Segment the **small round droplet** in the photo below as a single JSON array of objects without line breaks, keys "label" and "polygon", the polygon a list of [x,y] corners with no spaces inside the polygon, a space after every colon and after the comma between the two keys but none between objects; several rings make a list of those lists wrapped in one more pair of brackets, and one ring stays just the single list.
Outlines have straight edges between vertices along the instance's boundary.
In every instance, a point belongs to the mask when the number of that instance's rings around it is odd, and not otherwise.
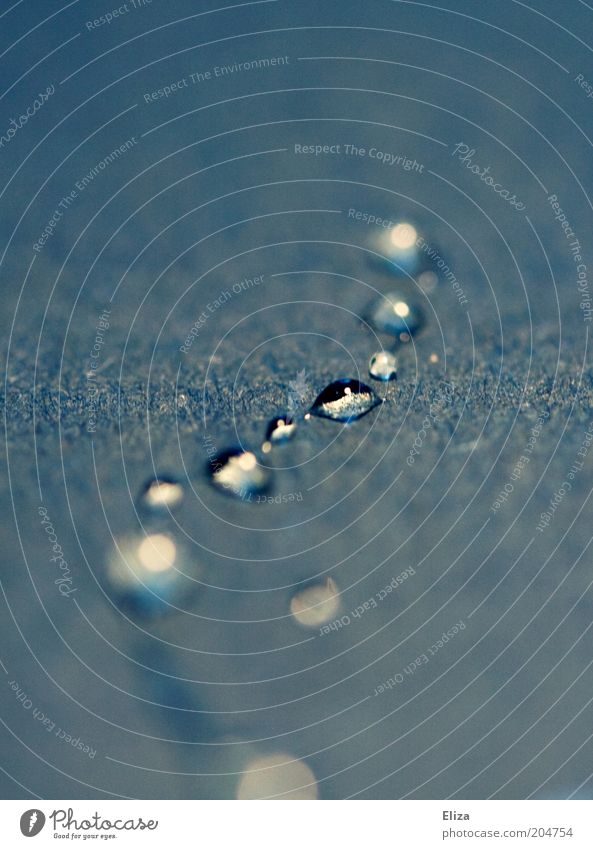
[{"label": "small round droplet", "polygon": [[216,487],[229,494],[239,498],[247,498],[251,495],[267,491],[269,483],[269,473],[258,464],[255,454],[238,448],[234,448],[223,452],[213,457],[208,464],[208,471],[211,481]]},{"label": "small round droplet", "polygon": [[355,379],[344,378],[335,381],[328,385],[318,396],[309,411],[315,416],[328,418],[337,421],[348,422],[360,418],[382,402],[370,387]]},{"label": "small round droplet", "polygon": [[375,379],[386,382],[397,378],[397,359],[393,353],[381,351],[374,354],[369,361],[369,375]]},{"label": "small round droplet", "polygon": [[380,297],[371,305],[368,315],[369,324],[377,331],[391,335],[402,341],[406,341],[422,327],[424,319],[421,309],[410,301],[408,297],[402,294],[392,292]]},{"label": "small round droplet", "polygon": [[161,533],[123,537],[118,540],[109,558],[107,572],[112,585],[124,602],[133,606],[137,612],[145,614],[161,613],[166,611],[169,605],[180,601],[181,593],[188,587],[180,568],[180,563],[183,558],[180,548],[170,535]]},{"label": "small round droplet", "polygon": [[293,596],[290,603],[290,611],[295,620],[305,627],[317,627],[333,619],[339,611],[340,604],[337,586],[333,579],[329,578],[326,581],[310,585]]},{"label": "small round droplet", "polygon": [[145,485],[141,494],[141,502],[143,506],[151,510],[158,511],[172,510],[180,505],[184,497],[184,490],[181,484],[173,479],[168,477],[159,476],[148,481]]},{"label": "small round droplet", "polygon": [[266,440],[273,444],[285,443],[294,437],[297,427],[296,422],[290,416],[286,415],[273,418],[268,426],[266,433]]},{"label": "small round droplet", "polygon": [[434,364],[439,362],[439,358],[438,354],[434,353],[432,353],[429,358],[429,361]]},{"label": "small round droplet", "polygon": [[301,800],[315,800],[318,796],[318,787],[314,774],[306,763],[287,754],[277,753],[253,758],[247,762],[245,769],[241,776],[237,789],[237,799],[246,800],[267,799],[271,798]]}]

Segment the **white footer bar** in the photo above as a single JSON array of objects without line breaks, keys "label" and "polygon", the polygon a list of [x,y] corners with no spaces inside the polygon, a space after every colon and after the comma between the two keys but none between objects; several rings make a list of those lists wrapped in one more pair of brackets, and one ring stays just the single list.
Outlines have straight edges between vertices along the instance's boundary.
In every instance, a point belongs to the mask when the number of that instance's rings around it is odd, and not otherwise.
[{"label": "white footer bar", "polygon": [[313,802],[265,801],[238,802],[232,801],[25,801],[0,801],[3,847],[23,846],[72,845],[128,847],[166,847],[170,849],[208,847],[240,849],[242,845],[254,845],[261,849],[315,849],[325,844],[342,849],[369,849],[374,845],[381,848],[430,849],[434,847],[551,847],[582,849],[593,847],[593,803],[588,801],[420,801],[333,801],[326,804]]}]

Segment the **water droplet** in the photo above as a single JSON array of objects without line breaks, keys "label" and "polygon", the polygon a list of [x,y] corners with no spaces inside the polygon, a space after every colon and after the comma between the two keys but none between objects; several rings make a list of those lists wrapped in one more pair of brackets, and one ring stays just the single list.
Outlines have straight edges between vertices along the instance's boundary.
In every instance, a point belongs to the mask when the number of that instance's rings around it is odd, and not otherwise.
[{"label": "water droplet", "polygon": [[273,444],[285,443],[294,437],[297,427],[297,423],[288,415],[276,417],[269,423],[266,433],[266,440]]},{"label": "water droplet", "polygon": [[310,585],[303,590],[295,594],[291,600],[290,607],[291,615],[302,625],[308,627],[317,627],[333,619],[339,611],[340,603],[337,585],[333,579],[329,578],[326,581]]},{"label": "water droplet", "polygon": [[269,481],[269,473],[258,464],[255,454],[237,447],[220,453],[212,458],[208,464],[208,473],[213,484],[225,492],[240,498],[248,499],[251,495],[264,492],[268,489]]},{"label": "water droplet", "polygon": [[408,222],[402,222],[397,224],[391,229],[390,236],[390,241],[392,246],[395,251],[408,251],[415,247],[418,236],[418,234],[414,226]]},{"label": "water droplet", "polygon": [[377,245],[379,252],[384,256],[380,261],[382,266],[387,262],[390,273],[398,276],[405,277],[410,274],[414,274],[419,270],[421,263],[421,256],[419,246],[419,234],[415,226],[408,221],[400,221],[388,230],[382,232]]},{"label": "water droplet", "polygon": [[168,604],[179,602],[182,588],[188,588],[180,569],[180,563],[183,558],[181,549],[170,535],[161,533],[123,537],[115,545],[108,562],[107,572],[112,585],[121,597],[123,601],[134,606],[138,612],[148,614],[164,612],[168,609]]},{"label": "water droplet", "polygon": [[310,768],[305,762],[287,754],[281,752],[253,758],[248,761],[242,774],[237,789],[237,800],[249,800],[273,798],[300,800],[315,800],[318,796],[318,788],[316,779]]},{"label": "water droplet", "polygon": [[343,378],[330,383],[318,396],[310,409],[311,414],[333,420],[346,422],[360,418],[382,402],[370,387],[355,379]]},{"label": "water droplet", "polygon": [[369,361],[369,372],[370,376],[377,380],[384,381],[390,381],[396,379],[397,375],[397,359],[393,353],[381,351],[374,354]]},{"label": "water droplet", "polygon": [[407,341],[423,326],[424,318],[421,309],[403,294],[393,292],[380,297],[371,305],[368,315],[368,321],[377,331],[391,335],[402,341]]},{"label": "water droplet", "polygon": [[437,363],[439,362],[439,358],[438,354],[434,353],[432,353],[429,358],[429,361],[432,363]]},{"label": "water droplet", "polygon": [[435,288],[438,282],[438,278],[437,274],[433,271],[426,270],[422,272],[418,275],[418,283],[424,292],[432,292]]},{"label": "water droplet", "polygon": [[155,511],[162,511],[171,510],[179,506],[183,500],[184,496],[184,489],[180,483],[171,478],[163,476],[159,476],[148,481],[143,488],[140,499],[143,506]]}]

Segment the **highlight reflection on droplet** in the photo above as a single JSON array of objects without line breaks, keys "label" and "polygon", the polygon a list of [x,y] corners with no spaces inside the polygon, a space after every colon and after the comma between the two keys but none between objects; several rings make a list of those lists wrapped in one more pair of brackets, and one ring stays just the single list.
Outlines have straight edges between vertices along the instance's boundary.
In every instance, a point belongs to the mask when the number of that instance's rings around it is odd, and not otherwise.
[{"label": "highlight reflection on droplet", "polygon": [[154,511],[162,511],[171,510],[180,505],[184,497],[184,489],[180,483],[171,478],[159,476],[148,481],[145,485],[140,498],[142,506]]},{"label": "highlight reflection on droplet", "polygon": [[337,585],[332,578],[328,578],[324,581],[314,584],[296,593],[292,598],[290,604],[290,611],[295,620],[300,624],[306,627],[318,627],[336,617],[340,607],[340,603]]},{"label": "highlight reflection on droplet", "polygon": [[369,364],[369,375],[375,379],[386,382],[396,379],[397,375],[397,360],[394,354],[384,351],[376,352],[370,359]]},{"label": "highlight reflection on droplet", "polygon": [[312,771],[304,761],[296,759],[285,753],[276,753],[251,759],[247,764],[237,786],[237,799],[242,800],[268,799],[275,798],[283,800],[316,800],[318,796],[318,788],[316,779]]},{"label": "highlight reflection on droplet", "polygon": [[297,424],[288,414],[287,415],[276,417],[269,423],[266,433],[266,440],[273,444],[283,443],[293,438],[297,429]]},{"label": "highlight reflection on droplet", "polygon": [[424,322],[423,313],[419,306],[406,295],[396,292],[391,292],[378,298],[370,305],[367,318],[369,323],[376,331],[390,335],[401,341],[406,341],[420,330]]},{"label": "highlight reflection on droplet", "polygon": [[259,465],[255,454],[237,447],[223,452],[211,458],[208,464],[207,470],[211,481],[215,486],[228,494],[241,498],[247,497],[253,494],[262,493],[268,489],[269,475],[267,471]]}]

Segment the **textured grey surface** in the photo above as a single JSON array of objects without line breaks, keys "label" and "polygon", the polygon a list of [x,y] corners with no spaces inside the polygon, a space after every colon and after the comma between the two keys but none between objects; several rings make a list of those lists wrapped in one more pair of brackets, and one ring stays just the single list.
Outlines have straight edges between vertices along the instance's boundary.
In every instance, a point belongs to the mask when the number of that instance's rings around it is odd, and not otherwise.
[{"label": "textured grey surface", "polygon": [[[277,751],[306,760],[317,779],[320,798],[555,798],[591,796],[590,448],[543,532],[536,525],[573,466],[592,426],[588,325],[569,247],[546,196],[556,194],[591,266],[590,141],[593,105],[574,77],[591,75],[590,10],[583,2],[488,2],[256,3],[221,12],[215,3],[153,3],[89,31],[86,5],[28,2],[3,17],[4,127],[52,83],[57,91],[0,151],[2,256],[6,450],[2,459],[3,605],[0,661],[32,703],[24,708],[9,685],[0,682],[3,756],[0,789],[5,797],[231,798],[249,757]],[[304,368],[310,400],[335,377],[367,377],[368,357],[383,344],[362,319],[373,296],[392,290],[392,275],[379,257],[378,230],[348,216],[349,208],[413,222],[455,272],[468,300],[463,307],[446,279],[421,298],[428,319],[422,332],[401,352],[398,383],[375,386],[386,403],[355,424],[306,421],[294,441],[266,457],[274,469],[272,495],[303,496],[289,503],[248,504],[212,490],[205,475],[205,435],[221,450],[234,442],[258,449],[270,417],[285,410],[291,383]],[[154,620],[136,618],[120,606],[105,569],[113,540],[142,527],[169,530],[187,547],[187,571],[200,579],[182,610]],[[290,598],[307,581],[331,575],[341,592],[342,615],[354,611],[410,566],[416,573],[382,602],[330,635],[303,629],[289,615]],[[154,472],[179,475],[190,493],[174,518],[152,520],[138,510],[137,493]],[[289,56],[289,64],[205,81],[146,104],[144,94],[208,68],[270,56]],[[132,136],[139,142],[80,191],[39,253],[33,247],[60,201],[90,169]],[[451,154],[460,142],[527,206],[514,210]],[[63,597],[37,508],[46,507],[72,574],[73,595]],[[89,358],[103,309],[111,310],[99,355],[97,429],[89,434]],[[416,159],[423,172],[382,164],[367,154],[371,147]],[[402,672],[460,620],[466,627],[411,674]],[[92,759],[46,729],[34,709],[97,752]],[[178,350],[203,311],[228,289],[233,295],[212,309],[187,353]],[[341,144],[341,154],[295,155],[294,144]],[[541,415],[548,414],[521,474],[511,477]],[[260,275],[264,281],[237,294],[232,284]],[[376,696],[378,685],[398,673],[404,682]],[[500,509],[491,509],[501,489],[515,487]],[[365,156],[346,155],[345,144],[365,146]]]}]

